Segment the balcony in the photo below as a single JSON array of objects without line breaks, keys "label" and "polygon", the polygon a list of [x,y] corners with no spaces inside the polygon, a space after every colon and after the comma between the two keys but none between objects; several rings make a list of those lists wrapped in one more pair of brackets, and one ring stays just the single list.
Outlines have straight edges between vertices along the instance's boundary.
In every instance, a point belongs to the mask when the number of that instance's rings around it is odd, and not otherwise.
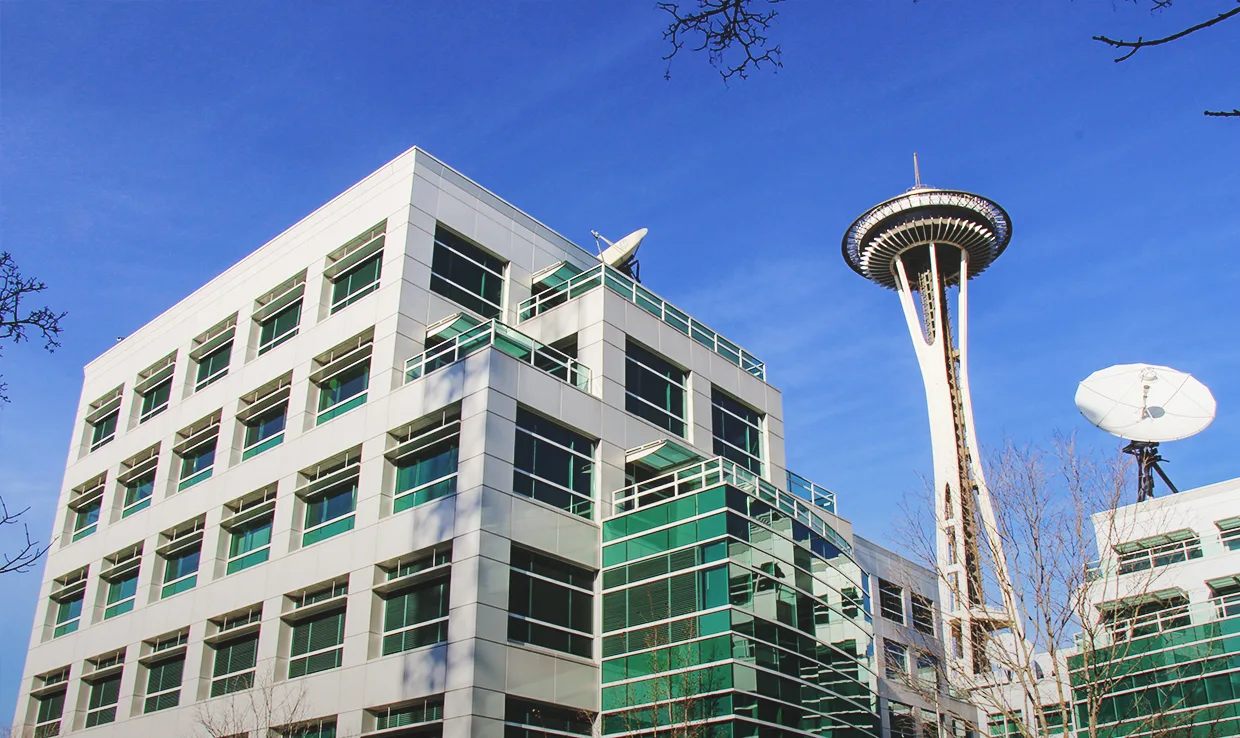
[{"label": "balcony", "polygon": [[[1122,643],[1166,632],[1220,621],[1240,616],[1240,593],[1231,593],[1204,601],[1193,603],[1171,600],[1165,608],[1123,619],[1117,619],[1104,625],[1100,630],[1096,648]],[[1077,635],[1078,648],[1085,646],[1087,635],[1083,633]],[[1163,593],[1151,593],[1147,598],[1156,597]],[[1169,590],[1178,594],[1180,590]]]},{"label": "balcony", "polygon": [[725,457],[716,457],[678,468],[646,481],[618,489],[613,496],[615,513],[620,514],[678,496],[691,494],[723,484],[736,488],[776,508],[797,520],[836,545],[840,550],[851,554],[852,546],[828,523],[812,512],[813,507],[797,496],[779,489],[772,484]]},{"label": "balcony", "polygon": [[590,370],[575,359],[495,320],[491,320],[469,329],[409,359],[405,365],[404,383],[408,383],[446,367],[486,348],[493,347],[514,358],[549,374],[583,391],[589,392]]},{"label": "balcony", "polygon": [[750,353],[713,331],[617,270],[603,263],[571,278],[520,303],[518,310],[518,321],[523,322],[604,285],[609,289],[749,373],[765,381],[765,364]]}]

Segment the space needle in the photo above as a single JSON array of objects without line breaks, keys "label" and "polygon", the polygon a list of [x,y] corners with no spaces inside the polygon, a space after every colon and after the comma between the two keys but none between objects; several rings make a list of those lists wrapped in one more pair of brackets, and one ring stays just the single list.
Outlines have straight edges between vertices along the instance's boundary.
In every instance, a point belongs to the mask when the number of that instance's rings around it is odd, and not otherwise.
[{"label": "space needle", "polygon": [[[993,509],[980,462],[968,381],[967,342],[967,283],[991,265],[1005,249],[1011,237],[1010,217],[997,203],[976,194],[923,186],[918,172],[915,187],[868,210],[849,227],[841,243],[844,259],[858,275],[898,293],[924,382],[932,441],[937,563],[944,639],[950,638],[951,673],[965,677],[990,671],[985,645],[990,634],[1010,627],[1019,638],[1020,624],[1006,614],[1017,612]],[[984,588],[988,578],[998,586],[1005,606],[1001,611],[988,606]],[[985,577],[981,545],[985,545],[992,578]],[[953,286],[956,300],[954,337],[949,290]]]}]

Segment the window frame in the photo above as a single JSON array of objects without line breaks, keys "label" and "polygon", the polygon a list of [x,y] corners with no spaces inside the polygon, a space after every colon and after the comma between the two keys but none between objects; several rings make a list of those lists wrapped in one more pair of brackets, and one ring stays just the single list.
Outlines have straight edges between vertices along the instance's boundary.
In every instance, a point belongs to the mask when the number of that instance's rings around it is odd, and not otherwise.
[{"label": "window frame", "polygon": [[[904,588],[894,583],[877,577],[879,608],[880,614],[883,618],[902,625],[906,624],[904,601]],[[892,597],[899,601],[898,611],[889,608]]]},{"label": "window frame", "polygon": [[[492,254],[471,241],[447,228],[441,223],[437,223],[432,251],[429,291],[486,319],[501,318],[504,314],[504,306],[507,289],[507,273],[510,262]],[[498,279],[499,285],[497,301],[478,293],[440,272],[451,270],[445,268],[445,260],[461,259],[482,271],[482,292],[487,290],[486,276],[490,275]],[[435,258],[442,253],[441,248],[453,255]],[[499,265],[498,272],[494,265],[487,265],[484,261],[492,261]],[[445,288],[437,284],[437,280],[449,286]],[[453,294],[454,289],[463,294]]]},{"label": "window frame", "polygon": [[[131,612],[136,605],[136,599],[138,591],[138,580],[140,572],[140,565],[135,565],[114,574],[106,574],[101,577],[108,585],[105,596],[105,605],[102,619],[107,620]],[[132,582],[132,592],[125,596],[124,587],[128,582]],[[120,587],[117,599],[113,600],[114,589]]]},{"label": "window frame", "polygon": [[[91,423],[92,429],[92,435],[90,445],[90,452],[97,450],[111,441],[116,437],[119,417],[119,408],[98,418],[95,422]],[[101,435],[101,429],[105,429]]]},{"label": "window frame", "polygon": [[[303,525],[301,545],[305,547],[353,530],[355,523],[359,488],[357,476],[350,478],[328,486],[302,498],[305,508],[303,519]],[[347,494],[349,498],[349,509],[332,517],[325,517],[311,525],[311,515],[313,506],[322,504],[325,512],[328,499],[339,499]]]},{"label": "window frame", "polygon": [[[230,368],[233,343],[231,339],[222,345],[211,350],[200,357],[195,361],[196,371],[194,392],[199,392],[228,374]],[[214,359],[222,355],[224,359],[223,364],[214,368]],[[207,368],[208,372],[204,377],[204,368]]]},{"label": "window frame", "polygon": [[[142,709],[142,714],[148,714],[180,706],[180,695],[181,689],[184,684],[184,670],[186,658],[186,653],[183,652],[144,664],[147,671],[146,689],[143,696]],[[152,692],[152,683],[155,673],[155,669],[163,669],[173,664],[180,664],[180,675],[174,688]],[[158,706],[160,698],[170,694],[175,696],[175,700],[170,705]],[[156,706],[152,708],[153,699]]]},{"label": "window frame", "polygon": [[[450,612],[451,580],[450,562],[434,563],[431,567],[410,574],[389,579],[390,588],[378,593],[382,606],[380,656],[384,657],[432,647],[447,642],[447,626]],[[393,600],[438,587],[439,589],[440,614],[395,628],[389,628],[389,605]],[[435,640],[403,648],[407,634],[417,631],[430,631],[434,629]],[[389,651],[389,639],[400,636],[402,647]]]},{"label": "window frame", "polygon": [[[594,588],[598,574],[584,567],[557,559],[535,550],[514,545],[510,559],[509,607],[507,635],[508,642],[551,652],[568,654],[577,658],[592,659],[594,654],[595,631],[598,625],[594,614],[595,598]],[[590,623],[590,629],[586,631],[540,619],[530,614],[517,612],[518,588],[512,584],[517,576],[523,576],[569,592],[569,619],[572,619],[572,596],[582,596],[587,598]],[[531,638],[521,638],[519,633],[513,634],[515,621],[569,634],[569,651],[538,643]],[[591,585],[588,589],[579,584],[538,571],[540,564],[553,570],[563,569],[569,580],[584,575],[589,575]],[[583,640],[588,652],[583,654],[571,649],[574,642],[573,635]],[[520,557],[528,557],[528,568],[522,568],[518,563]],[[533,598],[532,584],[527,594],[527,598]],[[533,632],[531,627],[526,633]]]},{"label": "window frame", "polygon": [[[141,424],[160,414],[169,407],[172,388],[172,378],[171,374],[144,392],[140,392],[141,401],[139,407],[139,416],[138,423]],[[161,389],[165,390],[162,402],[147,409],[148,400],[157,395]]]},{"label": "window frame", "polygon": [[[514,493],[593,521],[597,484],[597,453],[598,441],[557,422],[519,406],[515,426],[513,476],[512,489]],[[583,493],[539,474],[537,468],[537,450],[541,443],[549,446],[553,454],[557,451],[568,455],[570,481],[578,476],[585,477],[589,493]],[[575,437],[572,441],[581,440],[589,447],[591,453],[585,454],[539,432],[535,426],[547,423],[558,431]],[[540,484],[547,485],[570,496],[572,506],[567,508],[542,498],[538,493]],[[533,446],[529,460],[521,459],[522,435],[532,439]],[[527,484],[522,479],[528,479],[529,494],[523,491]],[[574,459],[583,466],[579,473]],[[527,460],[529,469],[520,465]]]},{"label": "window frame", "polygon": [[[260,356],[298,335],[303,314],[304,296],[283,306],[261,320],[257,320],[259,327],[259,336],[256,356]],[[297,317],[292,326],[282,333],[274,333],[264,342],[263,334],[268,325],[275,326],[280,318],[292,310],[296,311]]]},{"label": "window frame", "polygon": [[889,638],[883,638],[883,673],[886,679],[903,683],[908,683],[910,679],[909,660],[910,647],[906,644]]},{"label": "window frame", "polygon": [[[437,421],[404,434],[391,433],[400,444],[385,455],[393,470],[392,514],[396,514],[456,493],[459,470],[460,426],[459,415],[446,414]],[[402,473],[420,463],[432,463],[445,453],[450,453],[452,470],[432,479],[401,489]],[[448,446],[445,451],[430,453],[441,446]]]},{"label": "window frame", "polygon": [[[160,586],[160,600],[165,599],[196,587],[197,577],[201,567],[202,541],[199,537],[192,541],[161,554],[164,561],[163,580]],[[181,561],[191,556],[197,556],[193,570],[174,579],[168,579],[169,569],[173,561]]]},{"label": "window frame", "polygon": [[[53,638],[76,632],[80,627],[84,602],[85,592],[83,588],[67,596],[59,597],[54,594],[52,598],[58,607],[54,623]],[[64,608],[68,607],[71,613],[74,602],[78,605],[76,613],[67,618],[61,619],[65,612]]]},{"label": "window frame", "polygon": [[[234,636],[230,636],[209,644],[213,652],[209,682],[209,697],[213,698],[249,689],[253,687],[257,670],[257,659],[260,631],[255,630]],[[220,672],[219,660],[222,650],[227,649],[230,669],[234,648],[244,643],[253,643],[253,657],[248,665],[233,671]]]},{"label": "window frame", "polygon": [[[329,308],[329,315],[333,315],[374,292],[380,287],[382,272],[383,253],[381,244],[380,250],[361,259],[356,263],[351,265],[345,270],[330,278],[331,284],[331,302]],[[351,278],[373,264],[374,266],[374,278],[364,284],[356,287],[351,283]],[[346,283],[346,292],[342,295],[337,295],[338,287],[342,282]],[[381,235],[377,238],[381,240],[385,237]]]},{"label": "window frame", "polygon": [[[765,459],[765,414],[749,406],[712,384],[711,396],[713,453],[726,458],[759,476],[763,476],[767,466]],[[740,423],[755,434],[757,441],[757,455],[738,447],[721,435],[721,415],[729,417]],[[740,415],[730,405],[752,414],[756,420],[752,421]],[[734,458],[727,450],[732,451],[742,459]]]},{"label": "window frame", "polygon": [[[56,691],[33,695],[34,700],[38,703],[35,710],[34,731],[34,738],[50,738],[69,731],[61,731],[61,722],[64,716],[64,709],[67,696],[67,686]],[[44,704],[55,704],[48,701],[59,698],[59,708],[55,715],[44,715]]]},{"label": "window frame", "polygon": [[[689,403],[689,371],[682,369],[655,352],[628,338],[625,349],[625,410],[630,414],[643,419],[671,434],[681,438],[688,438],[690,412]],[[667,383],[669,389],[675,388],[679,389],[681,415],[677,416],[670,410],[659,406],[639,394],[634,388],[634,384],[641,384],[632,380],[636,377],[647,376],[652,380]],[[666,364],[667,372],[678,375],[679,380],[666,375],[650,364]],[[655,413],[654,418],[634,408],[649,408],[646,413]]]},{"label": "window frame", "polygon": [[[228,549],[225,568],[226,576],[242,571],[265,562],[269,560],[272,543],[274,523],[274,509],[230,525],[224,529],[229,535]],[[265,543],[234,553],[235,544],[239,540],[244,540],[246,536],[262,528],[267,530]]]},{"label": "window frame", "polygon": [[[347,610],[347,590],[346,593],[329,601],[340,600],[336,606],[318,609],[314,613],[290,622],[288,668],[287,676],[289,680],[305,677],[331,670],[342,668]],[[314,631],[313,626],[317,623],[324,622],[329,618],[339,618],[336,630],[335,643],[317,648],[311,648]],[[333,652],[336,654],[335,665],[327,667],[310,670],[309,665],[312,658]],[[307,650],[297,653],[298,630],[304,627],[310,629],[305,637]],[[299,674],[294,674],[294,669],[300,664],[305,664],[305,671]]]},{"label": "window frame", "polygon": [[[247,460],[270,449],[282,444],[287,430],[288,412],[288,399],[258,413],[242,422],[244,429],[241,456],[242,461]],[[281,421],[279,430],[253,441],[250,440],[251,431],[265,425],[264,418],[268,421],[278,416]]]},{"label": "window frame", "polygon": [[[122,672],[118,670],[104,676],[94,677],[86,680],[90,687],[85,715],[85,727],[89,728],[115,722],[117,709],[119,701]],[[99,695],[99,704],[95,704],[96,700],[96,690],[106,690],[110,684],[115,684],[115,695],[110,703],[102,701],[109,698],[105,692]]]}]

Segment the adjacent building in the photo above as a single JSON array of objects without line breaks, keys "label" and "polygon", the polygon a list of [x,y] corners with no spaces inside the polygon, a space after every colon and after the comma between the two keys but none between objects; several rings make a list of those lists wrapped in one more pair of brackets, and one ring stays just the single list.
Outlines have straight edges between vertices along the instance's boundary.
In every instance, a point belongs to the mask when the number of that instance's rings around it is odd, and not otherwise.
[{"label": "adjacent building", "polygon": [[[905,675],[923,675],[923,656],[940,660],[934,583],[923,569],[910,584],[896,576],[898,557],[854,536],[830,492],[784,468],[783,403],[759,358],[419,149],[411,149],[295,225],[88,364],[14,723],[30,735],[165,736],[523,736],[624,735],[695,724],[714,736],[821,736],[875,738],[900,727],[905,707],[962,735],[969,716],[882,685],[893,664],[878,651],[909,640]],[[900,589],[899,620],[892,613],[890,582]],[[875,625],[876,600],[892,625]]]}]

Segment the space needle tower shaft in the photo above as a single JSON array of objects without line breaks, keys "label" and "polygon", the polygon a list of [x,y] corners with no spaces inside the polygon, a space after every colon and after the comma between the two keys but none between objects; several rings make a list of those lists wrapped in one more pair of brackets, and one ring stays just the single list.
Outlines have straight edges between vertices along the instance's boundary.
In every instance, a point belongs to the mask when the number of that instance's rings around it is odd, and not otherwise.
[{"label": "space needle tower shaft", "polygon": [[[980,463],[968,379],[968,281],[988,267],[1009,243],[1011,228],[1007,213],[990,200],[969,193],[925,187],[919,183],[908,192],[872,208],[854,222],[844,237],[843,254],[850,266],[861,275],[898,293],[923,379],[932,441],[937,560],[944,635],[951,643],[952,674],[964,677],[990,671],[986,645],[990,633],[1009,628],[1019,637],[1014,596],[994,512]],[[990,607],[985,592],[989,581],[999,590],[1003,608]],[[951,313],[954,290],[955,331]]]}]

